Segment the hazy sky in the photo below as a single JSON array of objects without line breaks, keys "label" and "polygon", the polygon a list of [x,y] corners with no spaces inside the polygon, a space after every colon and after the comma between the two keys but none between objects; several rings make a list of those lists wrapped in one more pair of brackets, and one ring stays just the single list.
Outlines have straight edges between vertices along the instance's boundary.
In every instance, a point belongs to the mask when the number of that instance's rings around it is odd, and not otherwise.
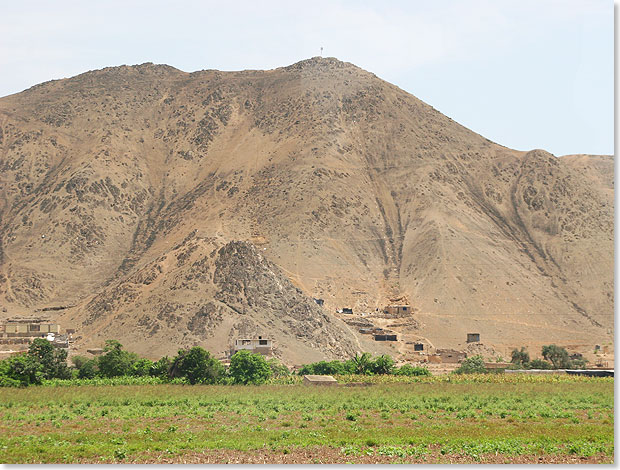
[{"label": "hazy sky", "polygon": [[230,70],[275,68],[317,55],[324,46],[324,55],[351,62],[408,91],[460,123],[498,143],[521,150],[543,148],[557,155],[573,153],[613,154],[614,31],[613,0],[397,0],[236,1],[182,0],[170,1],[22,0],[2,3],[0,19],[0,96],[16,93],[35,84],[107,66],[148,62],[168,64],[185,71],[208,69]]}]

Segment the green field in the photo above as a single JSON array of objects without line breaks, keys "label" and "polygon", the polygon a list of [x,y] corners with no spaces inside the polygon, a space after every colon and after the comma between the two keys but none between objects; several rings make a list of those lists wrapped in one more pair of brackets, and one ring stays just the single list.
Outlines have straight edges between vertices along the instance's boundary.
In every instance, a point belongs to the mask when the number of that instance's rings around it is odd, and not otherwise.
[{"label": "green field", "polygon": [[420,378],[404,383],[380,383],[370,386],[309,387],[298,384],[250,386],[127,385],[40,386],[21,389],[0,389],[0,463],[188,462],[192,463],[239,462],[343,463],[348,462],[546,462],[613,463],[614,437],[613,424],[614,408],[613,379],[606,379],[487,376],[483,379]]}]

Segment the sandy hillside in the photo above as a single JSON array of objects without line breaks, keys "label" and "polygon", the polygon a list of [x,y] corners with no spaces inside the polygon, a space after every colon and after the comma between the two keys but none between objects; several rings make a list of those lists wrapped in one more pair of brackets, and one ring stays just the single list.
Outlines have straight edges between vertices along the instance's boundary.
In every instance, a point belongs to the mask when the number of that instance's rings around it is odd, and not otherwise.
[{"label": "sandy hillside", "polygon": [[[333,315],[338,308],[351,305],[355,312],[372,312],[403,295],[415,310],[407,326],[396,329],[412,341],[423,338],[437,347],[463,348],[467,332],[480,332],[482,342],[505,355],[513,346],[528,345],[533,352],[552,342],[586,352],[613,342],[613,157],[577,155],[558,158],[540,149],[522,153],[499,145],[467,129],[406,92],[353,65],[330,58],[315,58],[269,71],[220,72],[212,70],[186,73],[165,65],[123,66],[88,72],[69,79],[47,82],[0,100],[0,304],[4,318],[51,307],[69,307],[45,313],[80,334],[77,349],[100,345],[105,338],[117,338],[131,349],[155,358],[195,343],[222,354],[236,336],[262,333],[277,340],[282,359],[290,363],[350,355],[356,351],[395,352],[395,348],[374,342]],[[321,309],[311,297],[326,299]],[[403,341],[396,350],[407,353]]]}]

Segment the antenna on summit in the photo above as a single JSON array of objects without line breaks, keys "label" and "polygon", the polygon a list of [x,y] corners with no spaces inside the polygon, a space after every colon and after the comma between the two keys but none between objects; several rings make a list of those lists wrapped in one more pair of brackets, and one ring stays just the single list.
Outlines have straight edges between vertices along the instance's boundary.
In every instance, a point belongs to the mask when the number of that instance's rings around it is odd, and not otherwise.
[{"label": "antenna on summit", "polygon": [[320,54],[322,58],[323,55],[323,47],[320,47]]}]

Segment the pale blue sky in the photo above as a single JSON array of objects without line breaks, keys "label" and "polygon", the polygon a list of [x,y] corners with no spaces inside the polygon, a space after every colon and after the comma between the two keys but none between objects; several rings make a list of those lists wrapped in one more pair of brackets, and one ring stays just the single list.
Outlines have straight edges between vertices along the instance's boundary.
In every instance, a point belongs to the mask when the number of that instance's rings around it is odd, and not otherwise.
[{"label": "pale blue sky", "polygon": [[321,0],[310,2],[282,1],[232,1],[186,0],[168,1],[23,0],[2,3],[0,19],[0,97],[48,80],[67,77],[107,66],[148,62],[165,63],[186,71],[206,69],[234,70],[278,68],[318,54],[322,45],[325,55],[351,62],[408,91],[460,123],[498,143],[521,150],[543,148],[557,155],[576,153],[612,154],[614,139],[614,35],[613,0],[483,0],[369,1]]}]

